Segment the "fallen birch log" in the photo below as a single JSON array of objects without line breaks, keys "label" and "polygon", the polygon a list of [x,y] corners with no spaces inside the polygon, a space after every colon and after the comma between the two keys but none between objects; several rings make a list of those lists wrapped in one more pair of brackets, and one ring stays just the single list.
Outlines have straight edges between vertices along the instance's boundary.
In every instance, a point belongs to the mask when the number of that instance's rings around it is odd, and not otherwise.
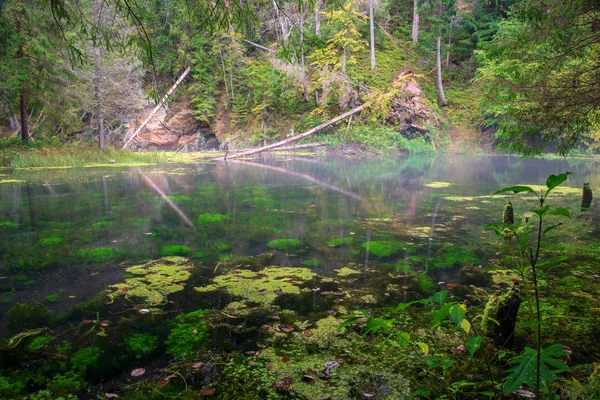
[{"label": "fallen birch log", "polygon": [[279,147],[274,149],[268,150],[266,151],[282,151],[297,150],[311,148],[315,148],[325,146],[325,143],[311,143],[307,144],[304,144],[292,146],[287,146]]},{"label": "fallen birch log", "polygon": [[136,130],[132,135],[125,143],[121,149],[125,149],[135,138],[142,130],[163,105],[170,95],[174,92],[177,87],[183,80],[190,71],[189,65],[182,74],[166,94],[160,101],[157,105],[149,115]]},{"label": "fallen birch log", "polygon": [[274,143],[270,145],[237,153],[228,157],[222,157],[216,158],[213,160],[222,160],[239,158],[258,153],[263,152],[283,146],[309,136],[329,126],[361,111],[368,105],[364,104],[351,110],[303,133],[281,141]]}]

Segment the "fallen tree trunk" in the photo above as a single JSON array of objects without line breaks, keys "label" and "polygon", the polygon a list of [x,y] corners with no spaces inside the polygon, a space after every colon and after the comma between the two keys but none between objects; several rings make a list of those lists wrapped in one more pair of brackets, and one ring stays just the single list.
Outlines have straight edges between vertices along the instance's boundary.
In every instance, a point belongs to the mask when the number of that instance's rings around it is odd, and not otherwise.
[{"label": "fallen tree trunk", "polygon": [[[242,157],[274,149],[296,141],[309,136],[335,123],[359,112],[367,106],[367,104],[363,104],[335,118],[309,130],[303,133],[281,141],[274,143],[270,145],[237,153],[229,157],[231,159]],[[228,157],[220,157],[213,160],[226,160]]]},{"label": "fallen tree trunk", "polygon": [[307,144],[304,144],[292,146],[287,146],[279,147],[274,149],[268,150],[266,151],[281,151],[296,150],[303,149],[320,147],[325,146],[325,143],[311,143]]},{"label": "fallen tree trunk", "polygon": [[149,115],[136,130],[132,135],[125,143],[121,149],[125,149],[135,138],[142,130],[163,105],[170,95],[174,92],[177,87],[183,80],[190,71],[189,65],[182,74],[166,94],[160,101],[157,105]]}]

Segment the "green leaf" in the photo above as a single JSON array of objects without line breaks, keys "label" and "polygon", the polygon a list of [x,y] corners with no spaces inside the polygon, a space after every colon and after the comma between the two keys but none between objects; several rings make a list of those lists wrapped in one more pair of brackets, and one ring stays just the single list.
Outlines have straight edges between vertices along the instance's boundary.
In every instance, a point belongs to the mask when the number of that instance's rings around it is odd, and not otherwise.
[{"label": "green leaf", "polygon": [[425,390],[416,390],[411,393],[411,397],[421,396],[422,397],[429,399],[430,397],[430,392]]},{"label": "green leaf", "polygon": [[478,336],[475,336],[470,338],[467,342],[466,347],[468,351],[471,356],[474,356],[475,354],[481,346],[482,342],[482,337]]},{"label": "green leaf", "polygon": [[427,355],[429,352],[429,347],[426,343],[420,342],[418,342],[417,345],[424,354]]},{"label": "green leaf", "polygon": [[553,230],[562,225],[562,223],[558,223],[558,224],[553,225],[545,228],[543,232],[544,235]]},{"label": "green leaf", "polygon": [[406,303],[401,303],[396,307],[396,311],[400,311],[405,309],[412,305],[417,304],[426,304],[430,301],[427,299],[420,299],[422,300],[417,300]]},{"label": "green leaf", "polygon": [[550,175],[547,179],[546,185],[548,189],[546,193],[546,195],[552,190],[556,187],[562,183],[567,180],[569,174],[571,174],[570,172],[566,172],[558,175]]},{"label": "green leaf", "polygon": [[457,326],[461,326],[461,324],[463,320],[466,313],[466,306],[462,304],[457,304],[453,306],[452,306],[449,313],[449,317]]},{"label": "green leaf", "polygon": [[562,208],[555,208],[548,213],[551,215],[561,215],[570,218],[570,213],[568,209]]},{"label": "green leaf", "polygon": [[453,306],[454,304],[450,303],[452,304],[447,304],[443,306],[438,310],[436,311],[431,314],[431,318],[432,324],[434,327],[439,325],[449,314],[450,310]]},{"label": "green leaf", "polygon": [[468,320],[464,319],[463,320],[460,326],[465,332],[465,333],[469,334],[471,329],[471,324]]},{"label": "green leaf", "polygon": [[[522,354],[508,361],[513,367],[508,370],[513,373],[505,379],[505,385],[503,390],[505,395],[517,391],[524,383],[531,387],[535,387],[536,375],[536,368],[537,354],[536,350],[526,347]],[[556,358],[569,354],[562,349],[560,345],[555,344],[541,351],[540,356],[541,360],[539,373],[544,385],[550,387],[554,380],[555,375],[559,373],[569,371],[569,367]]]},{"label": "green leaf", "polygon": [[525,192],[529,192],[537,196],[538,196],[534,189],[528,186],[514,186],[510,187],[504,188],[494,193],[492,196],[494,196],[501,193],[509,192],[518,193]]},{"label": "green leaf", "polygon": [[410,334],[406,332],[399,332],[394,335],[399,340],[398,343],[402,348],[406,347],[407,345],[411,343],[410,338]]},{"label": "green leaf", "polygon": [[537,267],[546,265],[560,262],[569,259],[569,256],[563,255],[561,256],[553,257],[546,260],[539,261],[536,265]]},{"label": "green leaf", "polygon": [[447,290],[443,290],[443,291],[438,292],[433,295],[432,298],[435,301],[441,306],[445,301],[446,300],[448,291]]},{"label": "green leaf", "polygon": [[542,217],[548,212],[549,208],[549,206],[543,206],[538,209],[534,210],[530,210],[537,215],[541,218]]},{"label": "green leaf", "polygon": [[523,234],[519,243],[520,248],[520,252],[523,253],[525,252],[531,233],[529,232],[527,232]]}]

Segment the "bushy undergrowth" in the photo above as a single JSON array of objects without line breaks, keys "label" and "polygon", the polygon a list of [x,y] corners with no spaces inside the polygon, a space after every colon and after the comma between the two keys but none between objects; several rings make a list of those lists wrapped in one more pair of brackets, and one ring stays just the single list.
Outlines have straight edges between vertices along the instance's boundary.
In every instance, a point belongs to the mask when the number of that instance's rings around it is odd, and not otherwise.
[{"label": "bushy undergrowth", "polygon": [[370,150],[386,153],[402,152],[415,153],[421,153],[426,154],[435,152],[432,146],[424,137],[420,137],[412,139],[408,139],[401,134],[388,127],[356,126],[350,128],[341,135],[345,142],[354,142],[362,144]]}]

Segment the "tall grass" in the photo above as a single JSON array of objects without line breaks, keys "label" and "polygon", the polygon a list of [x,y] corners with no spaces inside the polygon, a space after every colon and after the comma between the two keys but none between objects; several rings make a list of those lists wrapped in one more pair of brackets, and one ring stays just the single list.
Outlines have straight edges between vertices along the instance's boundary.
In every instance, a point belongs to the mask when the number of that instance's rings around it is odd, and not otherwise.
[{"label": "tall grass", "polygon": [[2,166],[18,168],[46,167],[79,167],[108,164],[122,165],[125,164],[143,164],[167,162],[168,158],[166,154],[159,152],[135,152],[127,151],[111,148],[107,148],[102,152],[95,148],[79,145],[67,145],[48,147],[13,145],[0,146],[0,162]]}]

